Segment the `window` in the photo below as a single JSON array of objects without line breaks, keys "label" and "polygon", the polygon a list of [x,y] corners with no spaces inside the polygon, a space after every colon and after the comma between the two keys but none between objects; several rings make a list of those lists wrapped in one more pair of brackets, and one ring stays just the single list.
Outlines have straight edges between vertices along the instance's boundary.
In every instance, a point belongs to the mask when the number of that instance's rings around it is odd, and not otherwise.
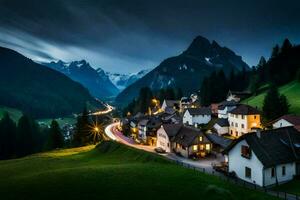
[{"label": "window", "polygon": [[258,118],[256,117],[258,116],[254,115],[254,119]]},{"label": "window", "polygon": [[244,128],[244,124],[241,124],[241,127]]},{"label": "window", "polygon": [[199,136],[199,141],[202,142],[203,141],[203,137],[201,136]]},{"label": "window", "polygon": [[271,177],[275,177],[275,168],[272,168],[271,171]]},{"label": "window", "polygon": [[235,123],[235,127],[238,127],[238,123]]},{"label": "window", "polygon": [[234,126],[234,124],[235,123],[231,122],[231,126]]},{"label": "window", "polygon": [[241,118],[244,119],[244,115],[241,115]]},{"label": "window", "polygon": [[206,144],[206,146],[205,147],[208,152],[210,149],[210,144]]},{"label": "window", "polygon": [[241,148],[241,156],[246,158],[250,159],[251,155],[251,150],[248,146],[242,145]]},{"label": "window", "polygon": [[245,177],[247,178],[251,178],[251,168],[247,167],[245,167]]},{"label": "window", "polygon": [[196,151],[198,150],[198,146],[197,145],[193,145],[193,150]]},{"label": "window", "polygon": [[200,150],[204,150],[204,145],[200,145]]},{"label": "window", "polygon": [[237,138],[238,136],[238,131],[235,132],[236,136]]},{"label": "window", "polygon": [[282,166],[282,176],[285,176],[286,174],[286,167],[284,166]]}]

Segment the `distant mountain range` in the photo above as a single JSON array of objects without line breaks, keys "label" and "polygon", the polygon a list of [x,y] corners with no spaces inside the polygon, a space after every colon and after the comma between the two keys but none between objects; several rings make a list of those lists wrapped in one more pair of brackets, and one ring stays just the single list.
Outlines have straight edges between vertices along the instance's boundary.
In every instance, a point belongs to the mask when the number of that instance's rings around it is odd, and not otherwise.
[{"label": "distant mountain range", "polygon": [[5,48],[0,47],[0,105],[2,105],[18,109],[35,117],[39,118],[43,118],[64,116],[69,114],[81,112],[86,103],[88,102],[93,105],[104,107],[94,99],[90,94],[87,89],[77,82],[72,80],[63,74],[54,70],[36,63],[15,51]]},{"label": "distant mountain range", "polygon": [[101,68],[95,69],[91,67],[89,63],[84,60],[70,62],[68,63],[60,60],[56,62],[53,61],[49,63],[41,63],[44,65],[60,72],[66,75],[71,78],[71,79],[80,83],[89,90],[92,95],[96,97],[101,99],[109,97],[115,96],[119,93],[119,89],[112,83],[106,73]]},{"label": "distant mountain range", "polygon": [[215,70],[222,69],[227,74],[229,74],[231,70],[236,70],[249,69],[249,66],[243,61],[241,56],[236,55],[233,51],[226,47],[222,47],[215,41],[211,42],[207,39],[198,35],[193,41],[187,49],[182,53],[180,55],[168,58],[162,62],[157,67],[140,79],[122,91],[116,98],[116,103],[120,105],[125,105],[138,95],[140,88],[147,86],[154,90],[169,87],[177,87],[182,89],[186,94],[197,91],[199,89],[203,79]]},{"label": "distant mountain range", "polygon": [[106,72],[107,75],[114,85],[121,91],[144,76],[149,72],[152,70],[148,69],[144,69],[146,70],[142,70],[137,73],[125,74],[116,73]]}]

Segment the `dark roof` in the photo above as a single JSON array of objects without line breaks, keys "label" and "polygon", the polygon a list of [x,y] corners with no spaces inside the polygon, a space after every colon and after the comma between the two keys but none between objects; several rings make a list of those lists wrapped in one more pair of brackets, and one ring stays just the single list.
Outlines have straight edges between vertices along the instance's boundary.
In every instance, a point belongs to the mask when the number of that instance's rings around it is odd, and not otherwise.
[{"label": "dark roof", "polygon": [[181,124],[164,124],[162,125],[166,133],[169,137],[170,138],[174,137],[179,131],[183,125]]},{"label": "dark roof", "polygon": [[179,130],[175,137],[173,137],[172,141],[182,145],[182,146],[187,147],[188,147],[194,144],[196,144],[198,143],[195,143],[195,139],[200,136],[202,136],[206,137],[206,134],[202,132],[198,129],[191,127],[186,126],[182,126]]},{"label": "dark roof", "polygon": [[274,121],[276,122],[282,119],[283,119],[289,122],[295,126],[296,126],[300,125],[300,116],[292,115],[285,115],[281,117]]},{"label": "dark roof", "polygon": [[216,121],[216,125],[217,124],[221,127],[229,127],[229,124],[228,119],[221,118],[217,118],[219,119]]},{"label": "dark roof", "polygon": [[236,140],[226,149],[225,149],[224,153],[228,153],[236,144],[243,140],[245,140],[251,149],[262,163],[266,167],[271,167],[280,164],[288,163],[298,161],[300,161],[300,133],[293,127],[283,127],[285,128],[273,129],[274,130],[261,131],[260,134],[256,133],[249,133],[242,136]]},{"label": "dark roof", "polygon": [[242,104],[241,104],[236,107],[236,108],[229,112],[230,113],[234,114],[249,115],[260,114],[260,111],[255,108],[248,105]]},{"label": "dark roof", "polygon": [[211,115],[211,109],[208,107],[202,107],[200,108],[188,108],[187,111],[190,111],[188,112],[192,115]]},{"label": "dark roof", "polygon": [[238,104],[236,101],[232,100],[230,101],[225,101],[221,102],[219,106],[218,105],[218,109],[223,110],[226,108],[224,107],[231,107],[239,105]]},{"label": "dark roof", "polygon": [[174,107],[176,104],[179,105],[180,101],[178,100],[165,100],[167,107]]},{"label": "dark roof", "polygon": [[207,136],[212,143],[219,145],[223,148],[226,148],[234,141],[232,140],[231,139],[220,136],[217,134],[211,133],[213,134],[207,134]]}]

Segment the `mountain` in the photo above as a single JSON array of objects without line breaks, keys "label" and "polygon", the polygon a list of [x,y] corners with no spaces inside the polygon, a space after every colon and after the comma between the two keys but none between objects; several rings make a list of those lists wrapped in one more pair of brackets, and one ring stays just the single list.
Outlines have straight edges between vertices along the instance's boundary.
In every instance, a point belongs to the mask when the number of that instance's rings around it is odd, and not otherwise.
[{"label": "mountain", "polygon": [[148,69],[144,69],[146,70],[142,70],[137,73],[127,74],[114,73],[106,72],[107,75],[111,81],[119,90],[123,90],[130,85],[135,82],[139,79],[146,75],[146,74],[152,70]]},{"label": "mountain", "polygon": [[56,62],[53,61],[49,63],[41,63],[44,65],[60,72],[66,75],[71,78],[71,79],[80,83],[88,89],[92,95],[100,99],[117,95],[119,91],[111,81],[104,71],[100,68],[96,70],[90,66],[90,64],[84,60],[79,61],[75,61],[68,63],[67,63],[60,60]]},{"label": "mountain", "polygon": [[198,36],[193,41],[187,49],[182,53],[180,55],[168,58],[162,62],[154,69],[143,77],[122,91],[116,98],[116,103],[120,105],[124,105],[130,102],[134,97],[135,99],[141,87],[149,87],[153,90],[156,90],[167,87],[180,87],[186,94],[197,91],[200,87],[202,80],[212,72],[219,69],[224,70],[226,74],[229,74],[231,70],[236,70],[249,69],[249,66],[242,60],[241,56],[236,55],[233,51],[226,47],[222,47],[215,41],[211,42],[204,37]]},{"label": "mountain", "polygon": [[86,102],[96,105],[97,103],[87,90],[80,84],[72,80],[66,76],[52,69],[43,66],[34,62],[15,51],[6,48],[0,47],[0,105],[15,108],[38,118],[57,117],[75,113],[81,112]]}]

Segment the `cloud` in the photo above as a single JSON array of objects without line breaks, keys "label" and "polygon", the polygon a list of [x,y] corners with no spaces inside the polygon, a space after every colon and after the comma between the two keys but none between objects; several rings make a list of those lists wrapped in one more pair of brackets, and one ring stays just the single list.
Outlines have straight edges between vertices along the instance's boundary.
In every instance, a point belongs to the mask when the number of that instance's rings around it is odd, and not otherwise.
[{"label": "cloud", "polygon": [[100,66],[106,70],[117,72],[134,72],[144,68],[156,67],[163,59],[178,54],[186,48],[196,35],[202,35],[232,49],[251,65],[256,64],[261,55],[269,56],[272,46],[288,36],[294,42],[300,42],[300,15],[298,10],[300,3],[292,0],[288,0],[282,5],[281,1],[277,0],[272,1],[262,0],[243,1],[233,0],[226,1],[208,0],[197,1],[189,0],[183,2],[178,0],[153,1],[123,0],[45,0],[41,2],[34,0],[21,1],[17,0],[0,0],[0,44],[17,50],[29,57],[41,61],[45,61],[54,59],[71,60],[85,59],[95,66]]}]

